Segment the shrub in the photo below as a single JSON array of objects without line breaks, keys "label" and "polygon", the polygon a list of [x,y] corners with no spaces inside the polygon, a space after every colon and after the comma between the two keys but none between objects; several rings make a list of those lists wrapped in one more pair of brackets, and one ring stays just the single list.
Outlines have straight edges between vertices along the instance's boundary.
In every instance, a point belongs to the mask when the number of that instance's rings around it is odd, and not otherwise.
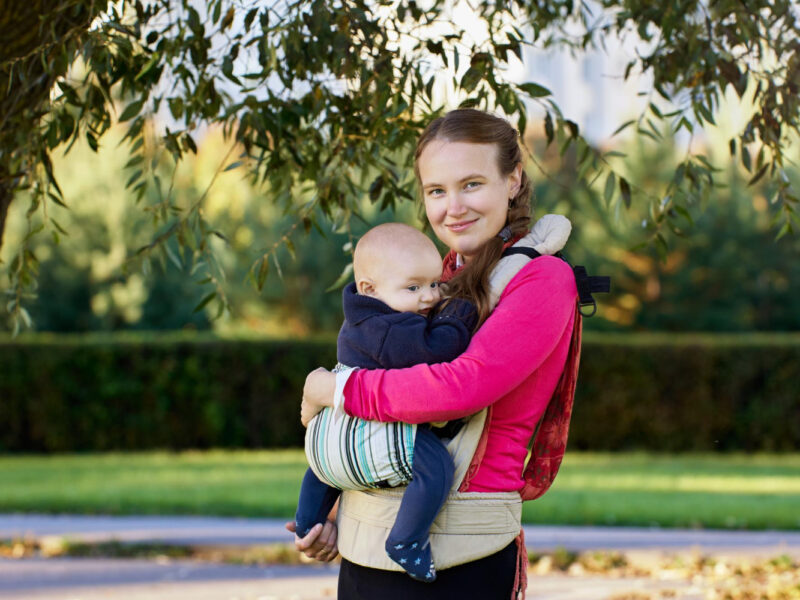
[{"label": "shrub", "polygon": [[[305,375],[318,365],[335,365],[335,340],[328,338],[312,340],[236,339],[164,334],[115,336],[33,336],[23,341],[0,341],[0,450],[45,452],[232,447],[248,448],[301,446],[304,431],[299,421],[299,404]],[[660,451],[748,450],[791,451],[800,445],[800,336],[621,335],[586,335],[569,447],[588,450],[642,449]]]}]

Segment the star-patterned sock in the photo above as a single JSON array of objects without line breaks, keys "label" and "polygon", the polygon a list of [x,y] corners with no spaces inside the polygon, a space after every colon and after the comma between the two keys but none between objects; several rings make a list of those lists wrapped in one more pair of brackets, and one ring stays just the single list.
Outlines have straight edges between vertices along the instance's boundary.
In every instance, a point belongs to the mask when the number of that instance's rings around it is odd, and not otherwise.
[{"label": "star-patterned sock", "polygon": [[389,557],[403,568],[412,578],[424,582],[432,582],[436,580],[436,570],[432,559],[430,543],[426,540],[423,542],[391,542],[387,539],[386,550]]}]

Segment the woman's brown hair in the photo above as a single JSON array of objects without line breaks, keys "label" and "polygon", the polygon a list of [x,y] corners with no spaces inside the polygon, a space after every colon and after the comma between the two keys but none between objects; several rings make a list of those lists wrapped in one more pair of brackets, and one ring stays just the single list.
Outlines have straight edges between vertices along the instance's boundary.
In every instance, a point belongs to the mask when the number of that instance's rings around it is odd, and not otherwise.
[{"label": "woman's brown hair", "polygon": [[[418,139],[414,161],[417,180],[421,181],[417,162],[420,155],[428,143],[435,140],[481,144],[494,144],[497,149],[497,166],[503,176],[509,175],[517,165],[524,162],[516,130],[504,119],[476,109],[457,109],[431,121]],[[494,235],[463,269],[446,284],[446,292],[449,297],[467,298],[476,305],[478,312],[478,328],[488,317],[491,311],[488,276],[503,254],[504,239]],[[521,174],[521,185],[515,196],[509,199],[509,206],[505,226],[510,229],[512,239],[525,235],[528,231],[531,217],[531,201],[532,186],[524,169]]]}]

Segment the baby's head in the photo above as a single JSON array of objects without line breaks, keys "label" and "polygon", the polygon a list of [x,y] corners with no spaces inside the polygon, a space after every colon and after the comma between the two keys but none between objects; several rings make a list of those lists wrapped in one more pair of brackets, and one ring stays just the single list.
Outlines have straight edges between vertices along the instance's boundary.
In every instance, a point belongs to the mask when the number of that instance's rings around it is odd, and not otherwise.
[{"label": "baby's head", "polygon": [[405,312],[427,313],[440,299],[439,282],[442,272],[441,257],[432,241],[419,231],[402,223],[387,223],[372,228],[359,240],[354,253],[354,273],[357,290],[359,294],[373,297],[380,300],[396,311]]}]

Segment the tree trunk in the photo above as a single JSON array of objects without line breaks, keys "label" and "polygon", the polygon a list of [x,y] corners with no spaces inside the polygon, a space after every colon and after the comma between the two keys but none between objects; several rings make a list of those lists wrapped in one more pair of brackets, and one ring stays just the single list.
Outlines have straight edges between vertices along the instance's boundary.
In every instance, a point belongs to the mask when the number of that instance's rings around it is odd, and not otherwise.
[{"label": "tree trunk", "polygon": [[7,186],[0,183],[0,249],[2,249],[4,236],[5,226],[8,210],[13,199],[13,195]]},{"label": "tree trunk", "polygon": [[[55,64],[47,58],[55,54],[77,46],[63,43],[84,34],[92,20],[106,5],[98,0],[0,0],[0,112],[0,250],[3,242],[7,213],[22,175],[20,158],[28,150],[20,140],[20,136],[35,127],[40,116],[46,113],[46,106],[53,83],[64,73],[51,70],[45,65]],[[73,57],[69,56],[66,64],[71,63]]]}]

